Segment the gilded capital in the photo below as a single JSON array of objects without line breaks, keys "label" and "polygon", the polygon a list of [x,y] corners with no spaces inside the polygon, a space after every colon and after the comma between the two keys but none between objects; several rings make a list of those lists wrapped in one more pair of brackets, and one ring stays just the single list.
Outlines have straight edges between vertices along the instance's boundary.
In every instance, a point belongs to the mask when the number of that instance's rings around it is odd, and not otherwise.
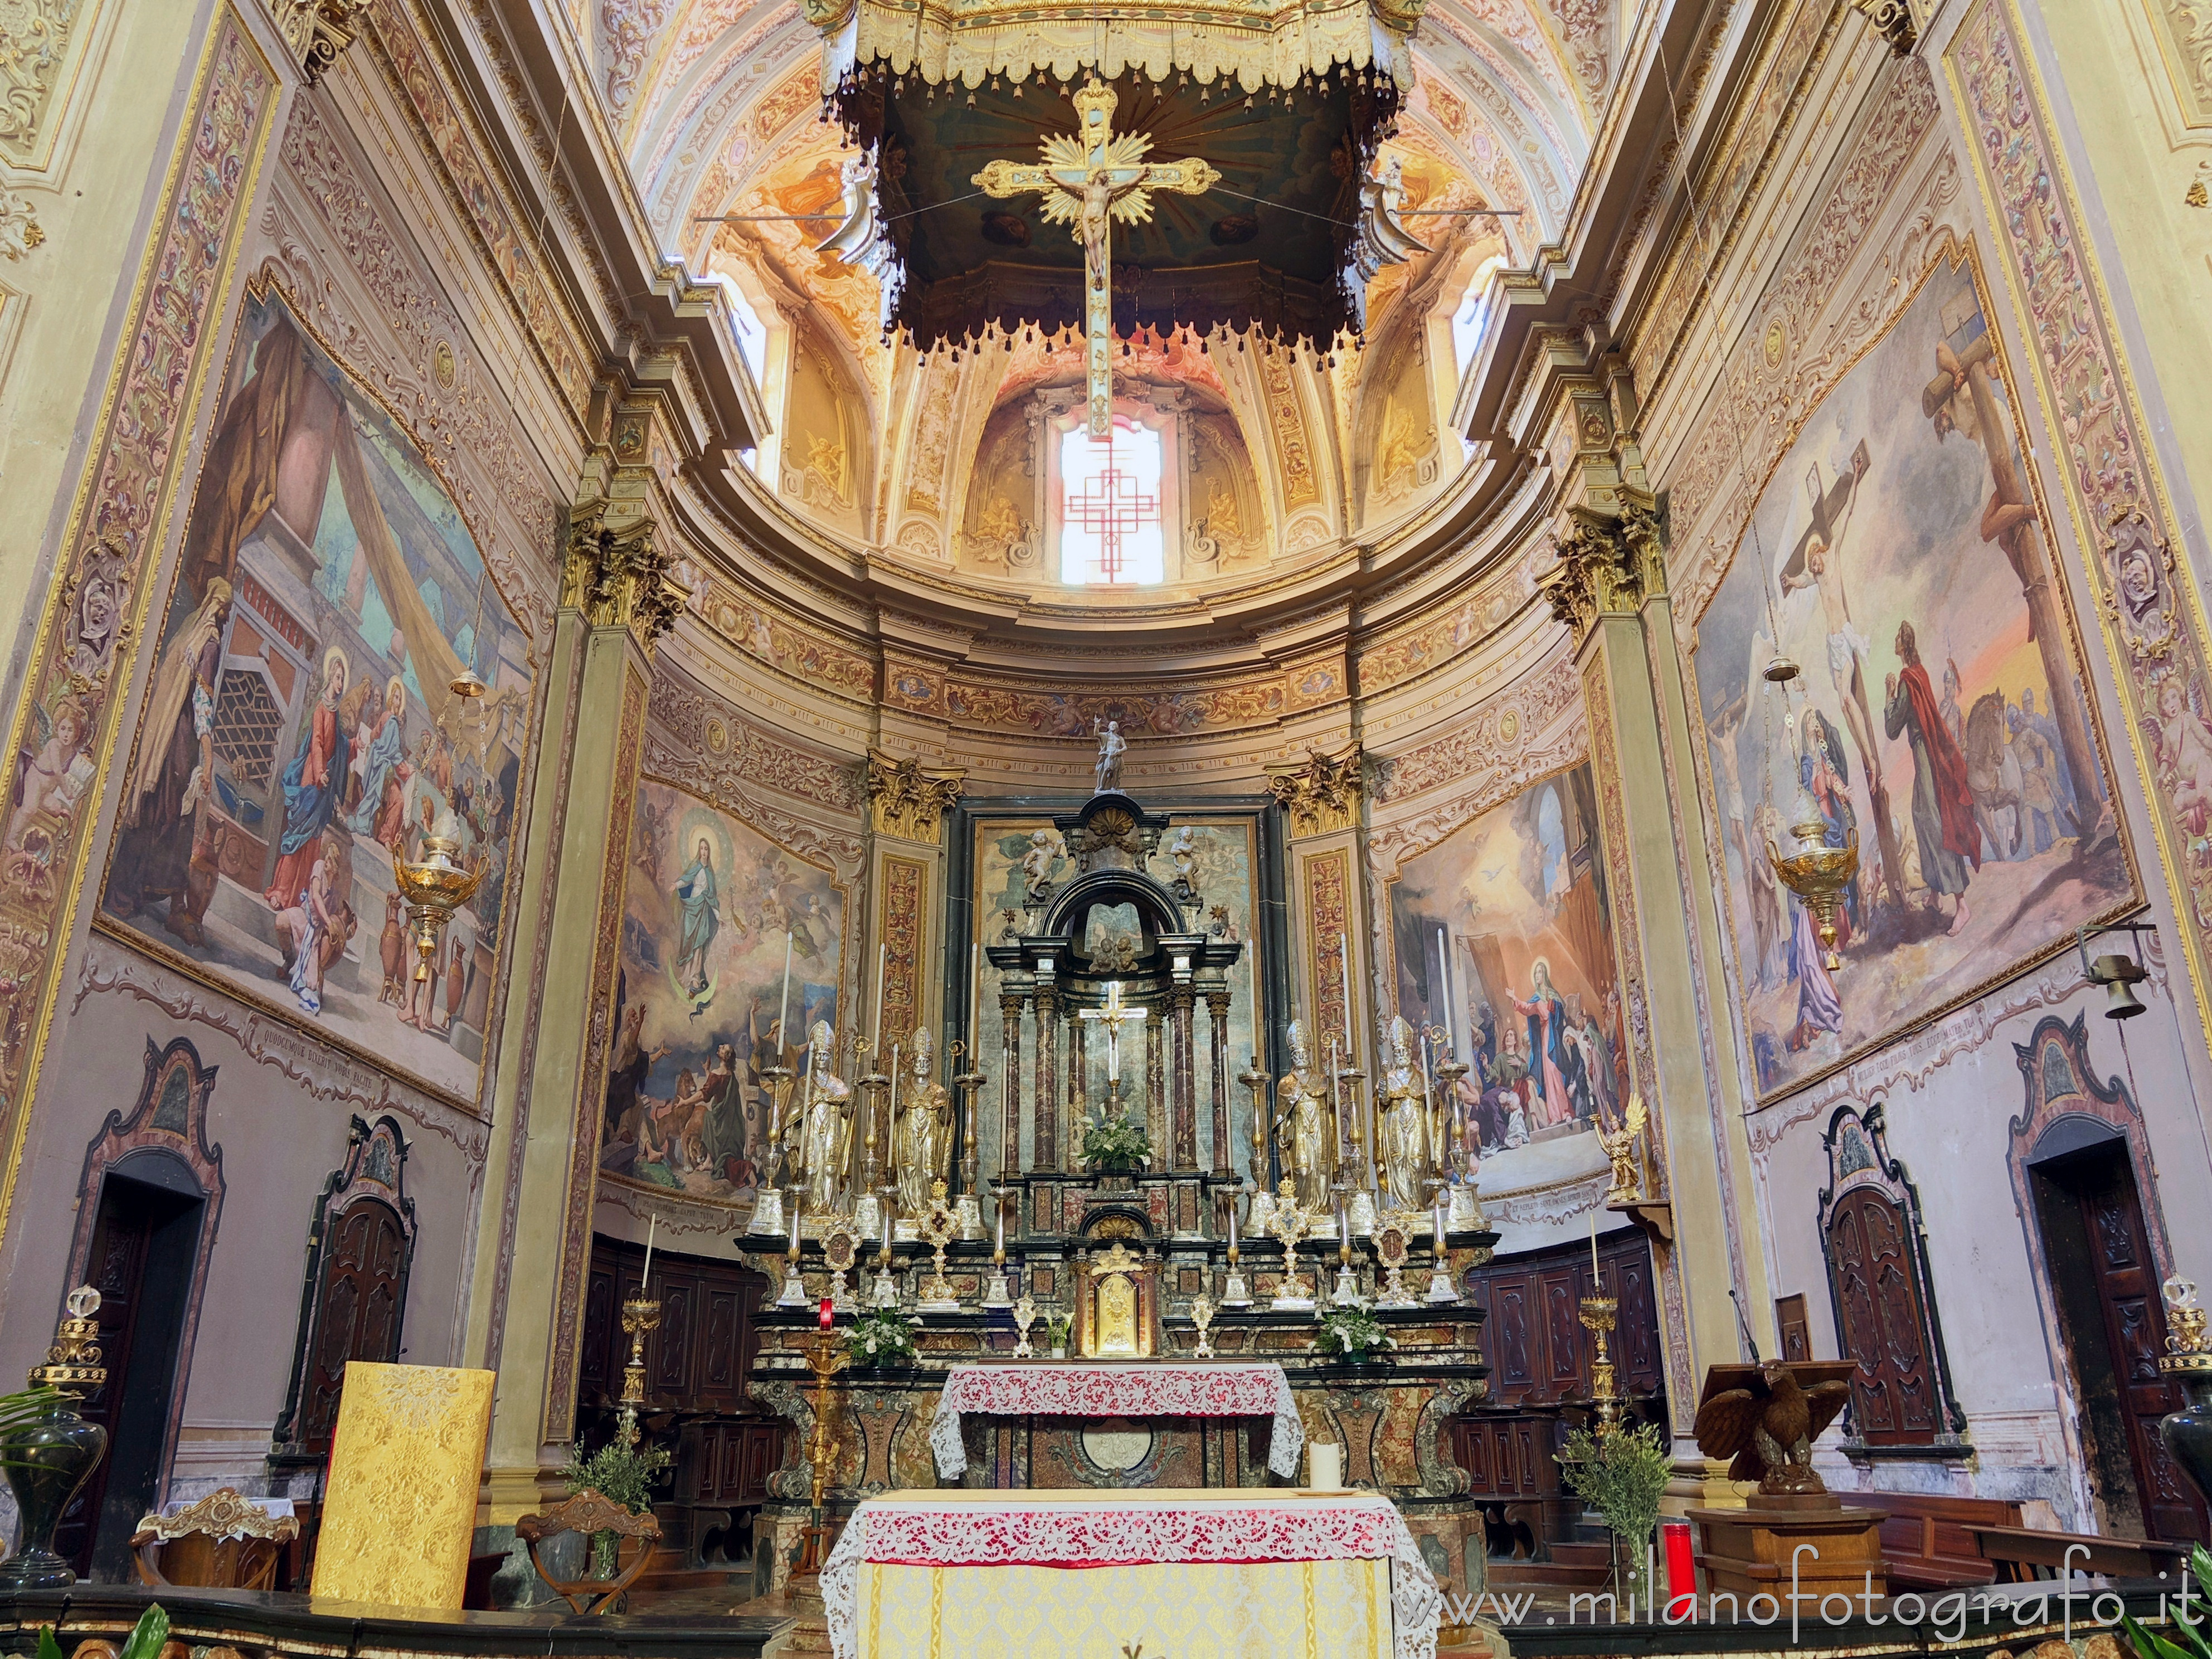
[{"label": "gilded capital", "polygon": [[1850,0],[1853,9],[1865,16],[1873,30],[1884,40],[1894,56],[1901,58],[1912,54],[1917,41],[1917,30],[1907,0]]},{"label": "gilded capital", "polygon": [[872,747],[868,752],[866,779],[874,831],[932,846],[941,843],[943,814],[962,796],[965,770],[926,770],[916,759],[900,760]]},{"label": "gilded capital", "polygon": [[609,521],[609,502],[603,498],[581,504],[572,512],[562,579],[561,605],[582,611],[593,628],[627,626],[648,652],[659,636],[670,629],[690,597],[672,573],[672,562],[658,543],[653,520],[637,517],[618,526]]},{"label": "gilded capital", "polygon": [[1356,742],[1340,755],[1333,757],[1314,750],[1306,763],[1268,767],[1269,793],[1284,805],[1291,819],[1292,835],[1301,837],[1326,834],[1357,827],[1364,785],[1364,754]]},{"label": "gilded capital", "polygon": [[1540,586],[1550,601],[1555,617],[1569,625],[1578,641],[1586,637],[1601,614],[1635,614],[1647,599],[1665,592],[1664,525],[1656,504],[1642,492],[1620,489],[1621,510],[1615,514],[1578,506],[1567,509],[1567,524],[1556,538],[1558,562],[1540,578]]},{"label": "gilded capital", "polygon": [[343,52],[355,41],[365,22],[370,0],[267,0],[280,33],[295,58],[308,86],[316,86]]}]

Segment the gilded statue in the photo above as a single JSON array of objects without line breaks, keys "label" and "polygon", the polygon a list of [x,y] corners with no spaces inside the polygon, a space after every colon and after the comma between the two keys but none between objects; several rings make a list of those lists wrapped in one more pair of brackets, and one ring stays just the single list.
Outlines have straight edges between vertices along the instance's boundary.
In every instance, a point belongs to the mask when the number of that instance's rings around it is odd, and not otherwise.
[{"label": "gilded statue", "polygon": [[929,1207],[933,1182],[949,1182],[954,1112],[949,1091],[934,1079],[933,1036],[926,1026],[914,1031],[912,1073],[893,1133],[892,1152],[900,1214],[918,1218]]},{"label": "gilded statue", "polygon": [[1298,1203],[1311,1212],[1326,1212],[1330,1206],[1330,1186],[1335,1165],[1335,1135],[1322,1073],[1314,1065],[1304,1022],[1293,1019],[1286,1034],[1294,1066],[1278,1081],[1276,1091],[1275,1134],[1281,1151],[1281,1167],[1295,1185]]},{"label": "gilded statue", "polygon": [[1647,1121],[1647,1109],[1639,1094],[1633,1094],[1617,1127],[1607,1125],[1601,1115],[1597,1131],[1600,1146],[1611,1164],[1611,1187],[1601,1200],[1607,1204],[1636,1204],[1646,1201],[1638,1158],[1638,1146]]},{"label": "gilded statue", "polygon": [[1393,1017],[1388,1030],[1388,1058],[1377,1093],[1379,1153],[1383,1170],[1385,1207],[1396,1212],[1419,1212],[1425,1208],[1427,1097],[1413,1054],[1412,1027],[1402,1017]]},{"label": "gilded statue", "polygon": [[843,1188],[852,1138],[853,1107],[850,1086],[833,1073],[834,1033],[828,1022],[817,1021],[810,1030],[805,1104],[792,1127],[797,1143],[793,1150],[795,1176],[802,1190],[805,1209],[817,1214],[831,1213]]}]

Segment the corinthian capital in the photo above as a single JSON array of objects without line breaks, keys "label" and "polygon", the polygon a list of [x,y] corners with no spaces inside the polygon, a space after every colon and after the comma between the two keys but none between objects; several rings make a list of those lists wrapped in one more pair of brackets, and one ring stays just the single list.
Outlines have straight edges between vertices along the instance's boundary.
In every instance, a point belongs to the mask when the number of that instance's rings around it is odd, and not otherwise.
[{"label": "corinthian capital", "polygon": [[1333,757],[1314,750],[1306,763],[1268,767],[1269,793],[1284,805],[1290,817],[1293,836],[1303,837],[1330,833],[1356,827],[1364,787],[1364,754],[1356,742],[1340,755]]},{"label": "corinthian capital", "polygon": [[648,653],[686,606],[690,595],[673,574],[672,562],[658,543],[653,521],[639,516],[617,524],[611,519],[609,501],[600,499],[580,504],[572,513],[562,580],[561,605],[584,611],[592,627],[627,626]]},{"label": "corinthian capital", "polygon": [[279,31],[299,64],[307,86],[315,86],[357,35],[365,21],[370,0],[267,0]]},{"label": "corinthian capital", "polygon": [[875,831],[933,846],[941,842],[943,813],[962,796],[965,770],[925,770],[916,759],[900,760],[872,747],[867,753],[866,785]]},{"label": "corinthian capital", "polygon": [[1568,624],[1579,642],[1603,614],[1634,614],[1647,599],[1665,592],[1664,526],[1656,503],[1642,491],[1620,490],[1621,511],[1613,514],[1580,506],[1567,508],[1565,526],[1556,535],[1557,561],[1539,580],[1558,619]]}]

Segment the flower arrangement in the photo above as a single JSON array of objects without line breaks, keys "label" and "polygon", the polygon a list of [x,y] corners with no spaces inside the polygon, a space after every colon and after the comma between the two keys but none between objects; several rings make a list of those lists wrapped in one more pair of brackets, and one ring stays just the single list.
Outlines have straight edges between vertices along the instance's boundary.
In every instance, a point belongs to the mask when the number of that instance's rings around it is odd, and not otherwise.
[{"label": "flower arrangement", "polygon": [[892,1308],[872,1308],[860,1313],[848,1334],[848,1353],[852,1364],[865,1368],[912,1364],[916,1355],[914,1334],[921,1322]]},{"label": "flower arrangement", "polygon": [[[634,1514],[645,1515],[651,1508],[651,1488],[660,1472],[672,1462],[670,1452],[659,1447],[646,1445],[637,1437],[634,1419],[625,1407],[614,1437],[588,1456],[578,1452],[562,1473],[571,1498],[588,1489]],[[616,1534],[606,1532],[592,1534],[593,1570],[601,1577],[613,1577],[619,1541]]]},{"label": "flower arrangement", "polygon": [[1365,1310],[1348,1309],[1330,1311],[1324,1316],[1313,1346],[1316,1352],[1351,1364],[1390,1364],[1395,1341],[1379,1322]]},{"label": "flower arrangement", "polygon": [[1084,1163],[1106,1173],[1129,1173],[1149,1162],[1152,1153],[1146,1127],[1131,1119],[1126,1110],[1109,1115],[1102,1107],[1098,1115],[1087,1121],[1081,1151]]},{"label": "flower arrangement", "polygon": [[1046,1314],[1045,1323],[1048,1349],[1055,1352],[1064,1352],[1068,1345],[1073,1328],[1073,1317],[1064,1311],[1054,1310]]},{"label": "flower arrangement", "polygon": [[1569,1487],[1603,1516],[1607,1528],[1619,1540],[1626,1557],[1629,1594],[1640,1599],[1649,1598],[1645,1553],[1657,1521],[1659,1502],[1673,1474],[1669,1444],[1656,1424],[1620,1428],[1601,1438],[1583,1427],[1573,1430],[1558,1459]]}]

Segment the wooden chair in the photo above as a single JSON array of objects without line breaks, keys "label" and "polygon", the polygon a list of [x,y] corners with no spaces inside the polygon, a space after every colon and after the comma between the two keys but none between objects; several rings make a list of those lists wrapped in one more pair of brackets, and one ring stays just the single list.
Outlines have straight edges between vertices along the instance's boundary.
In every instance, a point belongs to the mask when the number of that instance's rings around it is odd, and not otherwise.
[{"label": "wooden chair", "polygon": [[[538,1577],[579,1613],[600,1613],[611,1610],[645,1570],[660,1535],[659,1522],[651,1513],[635,1514],[588,1488],[541,1513],[520,1516],[514,1530],[526,1542]],[[623,1540],[635,1540],[636,1549],[629,1565],[611,1579],[560,1580],[549,1571],[539,1549],[544,1540],[568,1532],[584,1535],[588,1552],[592,1534],[611,1532],[617,1535],[617,1565]]]},{"label": "wooden chair", "polygon": [[293,1516],[276,1516],[226,1486],[173,1516],[149,1514],[143,1517],[131,1540],[139,1578],[149,1587],[192,1586],[271,1590],[285,1547],[299,1535],[299,1522]]}]

